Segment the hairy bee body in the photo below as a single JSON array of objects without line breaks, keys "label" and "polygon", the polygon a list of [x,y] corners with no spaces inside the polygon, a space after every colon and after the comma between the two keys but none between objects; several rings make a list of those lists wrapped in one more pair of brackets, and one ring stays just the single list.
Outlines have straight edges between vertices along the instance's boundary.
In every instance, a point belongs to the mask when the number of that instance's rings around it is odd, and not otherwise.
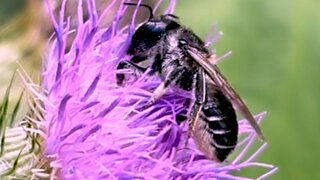
[{"label": "hairy bee body", "polygon": [[[224,78],[215,64],[211,64],[209,59],[213,56],[201,39],[190,30],[178,23],[176,16],[169,14],[148,21],[140,26],[133,35],[127,54],[132,56],[131,61],[123,61],[118,65],[118,69],[131,68],[143,72],[147,69],[138,65],[141,62],[149,60],[147,68],[151,69],[150,75],[159,75],[163,82],[156,89],[145,107],[152,105],[164,94],[169,86],[173,85],[185,90],[195,92],[195,100],[189,120],[189,129],[194,140],[198,148],[208,158],[222,163],[236,147],[238,136],[238,125],[235,111],[233,105],[239,108],[241,112],[245,116],[261,138],[263,139],[262,133],[251,114],[241,99]],[[118,85],[122,85],[125,78],[124,74],[118,73],[116,77]],[[127,5],[137,5],[133,3],[127,3]]]}]

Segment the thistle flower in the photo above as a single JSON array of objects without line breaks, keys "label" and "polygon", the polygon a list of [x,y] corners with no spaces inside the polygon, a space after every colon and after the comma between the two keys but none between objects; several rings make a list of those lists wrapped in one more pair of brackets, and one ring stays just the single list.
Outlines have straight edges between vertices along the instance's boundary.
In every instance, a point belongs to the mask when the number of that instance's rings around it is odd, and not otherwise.
[{"label": "thistle flower", "polygon": [[[276,169],[273,165],[255,162],[255,158],[266,148],[265,143],[251,155],[248,153],[256,139],[256,135],[249,125],[243,120],[239,121],[239,126],[241,139],[237,148],[238,154],[228,162],[221,164],[208,160],[198,151],[192,139],[188,139],[188,130],[187,123],[177,124],[177,120],[188,117],[190,105],[193,101],[191,93],[172,89],[153,106],[145,109],[140,109],[149,99],[153,91],[161,81],[155,77],[148,77],[145,72],[140,78],[134,79],[124,87],[117,87],[115,80],[116,66],[123,59],[128,58],[125,53],[135,28],[135,18],[140,8],[136,7],[130,25],[120,28],[119,23],[127,8],[122,2],[109,27],[99,27],[109,9],[116,8],[113,0],[101,15],[97,13],[94,0],[86,0],[89,19],[85,21],[82,16],[84,11],[82,1],[79,1],[77,6],[78,14],[76,29],[70,29],[70,18],[64,19],[64,8],[67,1],[63,1],[58,21],[55,19],[48,1],[47,6],[49,10],[55,33],[51,45],[51,50],[44,63],[43,70],[43,86],[46,91],[46,96],[41,98],[45,106],[46,147],[45,154],[51,161],[51,166],[58,177],[65,179],[208,179],[249,179],[236,176],[232,172],[237,172],[244,168],[255,167],[265,168],[267,172],[258,178],[266,177],[274,173]],[[70,50],[66,50],[66,42],[71,33],[75,35]],[[164,13],[173,13],[175,0],[171,0]],[[261,121],[265,113],[256,115],[256,120]],[[161,4],[160,0],[155,9]],[[184,147],[188,140],[188,146]]]}]

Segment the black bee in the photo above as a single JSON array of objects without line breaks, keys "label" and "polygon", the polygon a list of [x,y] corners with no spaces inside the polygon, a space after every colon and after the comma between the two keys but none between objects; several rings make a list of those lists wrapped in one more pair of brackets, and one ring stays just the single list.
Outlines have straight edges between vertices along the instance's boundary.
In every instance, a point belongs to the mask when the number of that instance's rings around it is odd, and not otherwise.
[{"label": "black bee", "polygon": [[[204,153],[208,159],[223,162],[236,146],[238,137],[238,125],[235,111],[233,106],[237,108],[248,121],[257,133],[261,139],[264,139],[261,131],[253,116],[239,96],[230,85],[215,64],[213,55],[207,48],[202,40],[190,30],[180,24],[177,16],[171,14],[163,15],[159,18],[153,18],[152,12],[152,8],[144,4],[139,5],[146,7],[150,10],[150,16],[149,20],[140,26],[133,35],[127,54],[132,56],[131,61],[123,61],[118,65],[117,69],[132,68],[140,72],[144,72],[147,69],[137,64],[149,60],[150,75],[157,74],[162,79],[162,83],[157,87],[149,101],[147,102],[146,107],[155,103],[166,91],[169,86],[173,85],[188,91],[194,90],[196,100],[192,108],[192,112],[189,122],[191,135],[200,151]],[[121,86],[126,76],[120,73],[116,75],[117,83]],[[125,3],[125,5],[138,5],[134,3]]]}]

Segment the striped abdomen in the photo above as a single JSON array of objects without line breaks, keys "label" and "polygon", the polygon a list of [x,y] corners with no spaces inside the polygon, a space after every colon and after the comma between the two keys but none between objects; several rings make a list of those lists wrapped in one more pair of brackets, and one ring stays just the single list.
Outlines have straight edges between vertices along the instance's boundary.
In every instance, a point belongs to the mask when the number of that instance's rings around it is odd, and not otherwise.
[{"label": "striped abdomen", "polygon": [[204,101],[201,106],[196,104],[194,106],[199,106],[198,118],[192,124],[192,134],[196,144],[201,151],[210,159],[217,161],[223,162],[227,157],[235,148],[237,143],[238,131],[238,124],[236,118],[236,114],[234,109],[231,103],[224,95],[212,82],[207,80],[205,86],[206,86],[205,97]]}]

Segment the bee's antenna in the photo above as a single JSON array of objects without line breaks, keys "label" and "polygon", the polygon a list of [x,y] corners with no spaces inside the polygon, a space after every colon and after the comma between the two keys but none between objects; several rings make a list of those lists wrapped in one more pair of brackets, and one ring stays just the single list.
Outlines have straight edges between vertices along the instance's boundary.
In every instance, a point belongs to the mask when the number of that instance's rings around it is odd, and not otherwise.
[{"label": "bee's antenna", "polygon": [[[149,19],[150,20],[154,17],[153,12],[153,11],[152,7],[146,4],[141,4],[138,6],[144,7],[146,7],[149,11],[150,14]],[[133,6],[137,6],[139,5],[136,3],[124,3],[124,5]]]}]

